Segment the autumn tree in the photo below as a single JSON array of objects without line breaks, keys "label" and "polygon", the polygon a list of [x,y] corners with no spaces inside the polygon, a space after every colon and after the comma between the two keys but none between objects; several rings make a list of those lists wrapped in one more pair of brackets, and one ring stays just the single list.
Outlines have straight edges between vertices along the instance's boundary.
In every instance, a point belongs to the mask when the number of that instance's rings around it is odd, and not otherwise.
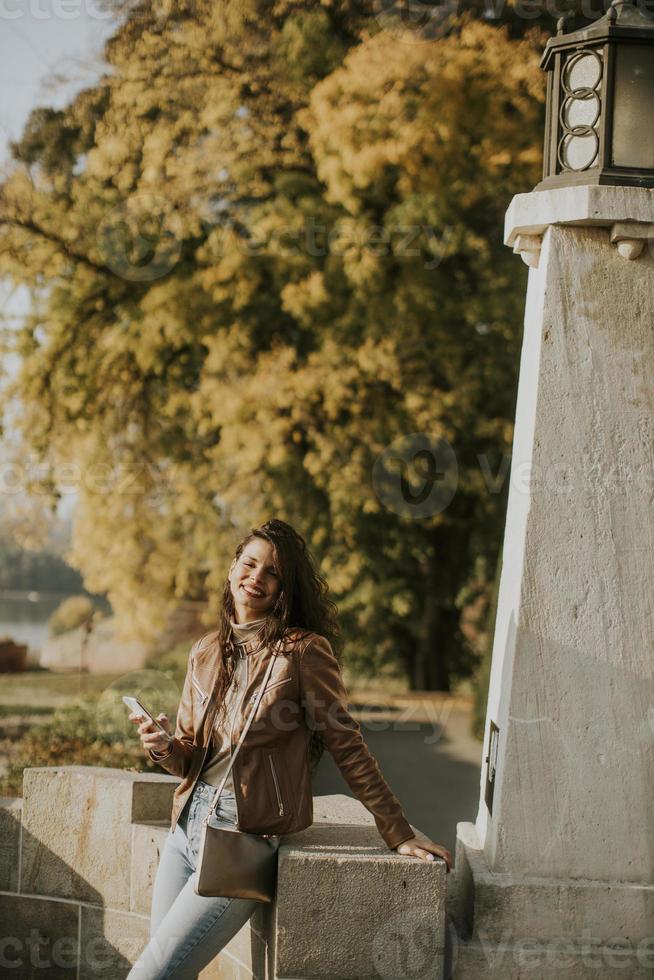
[{"label": "autumn tree", "polygon": [[13,393],[21,402],[20,438],[41,463],[54,499],[62,479],[78,483],[79,497],[71,559],[93,592],[106,592],[126,627],[147,634],[179,598],[207,598],[213,615],[236,537],[272,514],[290,521],[305,535],[339,601],[351,661],[359,668],[396,667],[418,688],[446,688],[472,665],[458,631],[460,594],[472,576],[492,578],[502,533],[501,495],[488,487],[510,452],[525,272],[502,243],[503,214],[513,193],[532,188],[540,176],[543,88],[538,65],[542,34],[528,31],[521,38],[466,13],[431,37],[400,38],[368,2],[210,2],[138,4],[106,46],[107,73],[66,108],[33,112],[3,183],[0,205],[0,272],[31,289],[34,310],[12,340],[23,364]]}]

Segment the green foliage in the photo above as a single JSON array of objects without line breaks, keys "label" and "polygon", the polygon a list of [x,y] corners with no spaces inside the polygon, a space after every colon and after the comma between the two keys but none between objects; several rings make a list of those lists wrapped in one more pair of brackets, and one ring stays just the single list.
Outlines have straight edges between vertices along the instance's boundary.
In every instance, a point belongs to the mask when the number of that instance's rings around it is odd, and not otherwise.
[{"label": "green foliage", "polygon": [[500,551],[497,563],[491,598],[487,613],[484,649],[473,683],[473,715],[471,729],[473,733],[478,739],[483,741],[491,671],[493,643],[502,563],[502,555]]},{"label": "green foliage", "polygon": [[22,771],[27,767],[74,765],[104,766],[142,771],[160,771],[143,750],[135,731],[123,731],[107,726],[98,710],[98,698],[87,696],[56,711],[48,722],[34,726],[20,741],[17,752],[12,757],[6,773],[0,783],[0,793],[7,796],[22,795]]},{"label": "green foliage", "polygon": [[294,81],[306,80],[308,86],[326,75],[340,64],[346,48],[339,38],[335,36],[326,9],[300,11],[294,16],[287,19],[280,32],[273,49],[280,62],[280,68]]},{"label": "green foliage", "polygon": [[51,636],[57,636],[79,627],[92,619],[94,612],[93,602],[85,596],[68,596],[55,610],[49,618],[48,625]]},{"label": "green foliage", "polygon": [[473,687],[473,715],[471,723],[471,731],[477,739],[484,740],[485,726],[492,657],[492,636],[490,636],[482,659],[474,676]]},{"label": "green foliage", "polygon": [[55,707],[73,700],[78,696],[100,695],[124,674],[86,673],[82,674],[56,673],[42,669],[38,671],[2,676],[1,691],[1,700],[3,704],[13,705],[23,703],[33,705],[37,704]]},{"label": "green foliage", "polygon": [[[458,630],[456,598],[472,575],[479,554],[495,562],[503,516],[483,477],[480,458],[493,470],[510,449],[526,270],[502,244],[503,215],[512,196],[540,179],[544,82],[538,70],[540,34],[514,40],[506,30],[464,17],[451,33],[427,43],[401,44],[374,16],[373,6],[340,0],[311,9],[293,0],[276,3],[196,0],[172,5],[138,4],[106,46],[111,72],[63,109],[33,115],[1,193],[0,272],[32,290],[36,309],[14,342],[23,364],[14,389],[22,404],[21,437],[54,484],[59,466],[73,464],[80,472],[78,509],[69,559],[92,590],[107,594],[120,621],[141,637],[154,633],[180,598],[207,599],[214,616],[236,537],[274,513],[304,533],[340,605],[357,670],[398,669],[414,687],[444,688],[472,667]],[[396,439],[417,432],[448,441],[457,456],[457,491],[449,507],[421,517],[406,516],[382,500],[372,475],[376,460]]]}]

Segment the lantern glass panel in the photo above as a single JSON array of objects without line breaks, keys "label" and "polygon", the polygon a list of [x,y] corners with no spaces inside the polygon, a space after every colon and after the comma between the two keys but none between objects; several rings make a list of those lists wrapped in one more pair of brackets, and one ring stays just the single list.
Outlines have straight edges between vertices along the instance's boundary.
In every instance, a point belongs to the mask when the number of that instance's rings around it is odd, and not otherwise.
[{"label": "lantern glass panel", "polygon": [[561,144],[561,160],[567,170],[580,171],[588,169],[596,160],[599,145],[596,135],[592,133],[581,136],[565,136]]},{"label": "lantern glass panel", "polygon": [[566,129],[572,129],[576,127],[594,127],[599,118],[600,108],[600,101],[597,93],[591,93],[583,98],[564,101],[562,109],[562,116]]},{"label": "lantern glass panel", "polygon": [[568,92],[578,91],[584,88],[595,89],[601,78],[601,62],[598,56],[594,53],[588,52],[576,53],[567,61],[564,76],[564,86]]},{"label": "lantern glass panel", "polygon": [[650,44],[624,43],[617,45],[615,66],[612,154],[611,164],[616,167],[628,167],[654,169],[654,47]]},{"label": "lantern glass panel", "polygon": [[599,148],[599,137],[597,127],[601,111],[600,92],[603,66],[600,54],[595,50],[577,50],[568,54],[563,65],[561,80],[560,135],[558,149],[559,162],[563,171],[581,171],[589,169],[597,160]]}]

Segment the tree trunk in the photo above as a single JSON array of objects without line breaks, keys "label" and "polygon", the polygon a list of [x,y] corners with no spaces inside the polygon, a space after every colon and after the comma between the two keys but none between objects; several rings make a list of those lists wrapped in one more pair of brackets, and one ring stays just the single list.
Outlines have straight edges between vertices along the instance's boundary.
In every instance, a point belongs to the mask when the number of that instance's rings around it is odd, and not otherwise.
[{"label": "tree trunk", "polygon": [[439,606],[439,584],[440,566],[436,556],[442,552],[437,542],[438,531],[434,531],[431,536],[432,546],[424,566],[422,627],[414,664],[412,683],[412,690],[450,690],[449,665],[449,649],[458,625],[458,614],[456,610]]}]

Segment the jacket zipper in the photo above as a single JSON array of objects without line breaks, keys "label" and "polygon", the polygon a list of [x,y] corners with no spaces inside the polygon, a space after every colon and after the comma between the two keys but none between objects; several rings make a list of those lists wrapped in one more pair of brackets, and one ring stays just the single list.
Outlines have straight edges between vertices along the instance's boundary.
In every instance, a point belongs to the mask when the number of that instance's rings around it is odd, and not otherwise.
[{"label": "jacket zipper", "polygon": [[193,685],[196,689],[200,695],[203,705],[208,699],[209,695],[202,688],[199,684],[192,673],[191,677],[191,681]]},{"label": "jacket zipper", "polygon": [[271,753],[268,754],[269,760],[277,797],[279,809],[279,815],[283,816],[284,812],[284,808],[276,772],[274,766],[273,757]]},{"label": "jacket zipper", "polygon": [[[286,677],[273,683],[268,685],[266,689],[266,694],[277,687],[289,682],[293,678]],[[248,703],[252,703],[257,696],[259,692],[260,688],[257,688],[253,693]]]}]

